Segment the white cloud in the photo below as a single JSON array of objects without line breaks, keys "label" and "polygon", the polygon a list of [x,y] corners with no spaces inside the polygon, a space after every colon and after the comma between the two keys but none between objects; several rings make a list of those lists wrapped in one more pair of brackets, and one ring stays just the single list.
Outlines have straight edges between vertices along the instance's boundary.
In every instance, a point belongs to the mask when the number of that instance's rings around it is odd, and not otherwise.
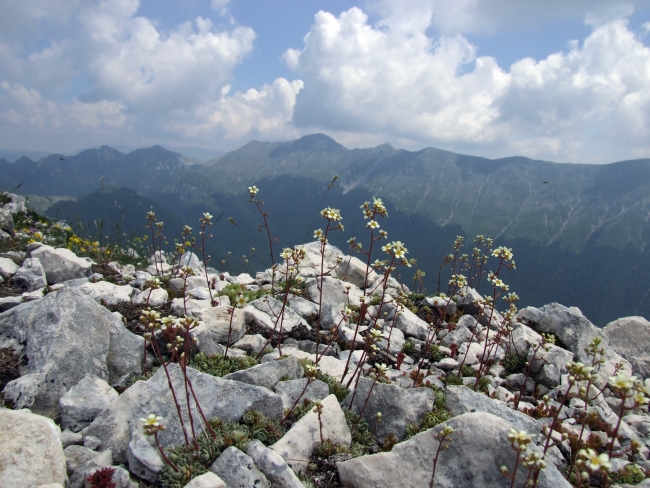
[{"label": "white cloud", "polygon": [[427,36],[426,11],[409,8],[408,3],[403,10],[373,26],[361,10],[353,8],[337,17],[320,11],[300,50],[287,50],[284,61],[304,79],[305,87],[298,95],[293,120],[298,127],[353,133],[386,134],[388,140],[412,141],[412,146],[437,145],[454,150],[496,155],[516,154],[580,162],[604,162],[647,154],[650,149],[648,118],[650,107],[650,51],[620,17],[600,25],[592,16],[593,31],[582,44],[574,43],[568,52],[553,54],[542,60],[522,59],[505,71],[490,57],[476,57],[475,47],[461,35],[444,36],[434,39]]},{"label": "white cloud", "polygon": [[230,0],[211,0],[211,8],[218,13],[221,17],[228,15],[228,5],[230,2]]},{"label": "white cloud", "polygon": [[587,14],[592,21],[612,20],[626,15],[626,11],[634,10],[634,5],[646,7],[650,4],[648,0],[530,0],[402,0],[381,0],[371,8],[379,13],[386,19],[397,20],[405,16],[411,24],[429,21],[434,28],[446,35],[460,33],[466,34],[491,33],[506,30],[533,29],[548,22],[566,19],[583,20]]},{"label": "white cloud", "polygon": [[265,84],[260,90],[250,89],[244,93],[238,92],[228,98],[229,87],[224,87],[223,96],[220,100],[197,108],[191,113],[179,114],[163,127],[171,133],[179,133],[190,139],[207,141],[217,137],[224,143],[242,144],[251,139],[286,139],[301,136],[300,132],[290,125],[297,95],[304,85],[300,80],[290,82],[283,78],[277,78],[272,85]]},{"label": "white cloud", "polygon": [[12,84],[8,82],[0,82],[0,88],[2,96],[2,109],[0,116],[12,126],[17,127],[27,132],[36,130],[49,133],[73,130],[77,132],[91,132],[101,130],[111,130],[123,127],[126,123],[125,108],[121,103],[102,100],[92,103],[84,103],[77,100],[70,103],[57,103],[44,99],[39,92],[19,84]]},{"label": "white cloud", "polygon": [[[232,71],[252,51],[255,34],[251,27],[239,26],[225,30],[216,27],[210,19],[201,17],[164,30],[150,19],[138,15],[139,0],[75,1],[74,9],[64,8],[58,13],[59,1],[43,2],[37,1],[13,8],[0,24],[23,21],[27,29],[33,31],[46,19],[69,27],[66,33],[54,36],[43,46],[27,50],[19,37],[8,35],[0,39],[0,81],[5,94],[0,97],[0,145],[16,144],[12,134],[38,127],[42,130],[68,129],[67,139],[79,139],[72,133],[81,129],[130,129],[122,136],[130,140],[139,135],[143,141],[163,137],[184,137],[192,133],[206,137],[205,130],[210,127],[226,139],[236,138],[237,134],[264,133],[279,134],[278,121],[289,121],[300,83],[280,80],[257,91],[225,97],[232,81]],[[228,0],[213,0],[212,7],[220,14],[227,14]],[[251,93],[258,93],[259,100],[250,99]]]}]

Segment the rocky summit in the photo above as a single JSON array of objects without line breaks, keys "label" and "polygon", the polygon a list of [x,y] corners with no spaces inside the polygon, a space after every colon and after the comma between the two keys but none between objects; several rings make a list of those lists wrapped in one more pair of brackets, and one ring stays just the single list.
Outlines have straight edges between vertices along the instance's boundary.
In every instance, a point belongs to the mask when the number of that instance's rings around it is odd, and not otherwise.
[{"label": "rocky summit", "polygon": [[[371,265],[367,254],[348,255],[323,239],[282,251],[283,262],[254,276],[211,268],[196,248],[181,248],[175,256],[151,248],[147,260],[131,249],[123,253],[81,242],[63,222],[49,222],[29,212],[22,197],[5,193],[0,220],[0,487],[26,488],[135,487],[430,487],[481,488],[492,487],[649,486],[650,460],[650,322],[640,317],[624,317],[599,330],[576,308],[557,303],[520,309],[496,270],[481,295],[472,285],[471,276],[453,275],[445,294],[414,293],[398,281],[397,265],[409,265],[401,242],[386,243],[383,251],[390,259]],[[499,248],[492,252],[499,271],[512,259],[509,249]]]}]

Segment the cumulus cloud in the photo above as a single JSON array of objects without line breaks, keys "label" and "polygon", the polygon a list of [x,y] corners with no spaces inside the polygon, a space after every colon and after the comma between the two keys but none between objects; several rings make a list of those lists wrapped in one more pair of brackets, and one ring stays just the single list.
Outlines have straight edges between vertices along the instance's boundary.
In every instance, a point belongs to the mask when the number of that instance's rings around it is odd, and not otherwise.
[{"label": "cumulus cloud", "polygon": [[[594,19],[604,19],[613,20],[616,16],[625,15],[625,11],[633,10],[635,5],[646,7],[650,4],[649,0],[547,0],[543,2],[536,0],[519,0],[515,2],[507,0],[381,0],[376,4],[372,5],[371,9],[375,10],[385,19],[395,20],[406,15],[409,22],[429,22],[437,31],[447,35],[458,33],[466,34],[489,33],[512,29],[534,29],[547,22],[566,19],[583,20],[587,14]],[[410,16],[408,12],[418,12],[418,16]]]},{"label": "cumulus cloud", "polygon": [[374,25],[369,24],[367,15],[356,7],[337,16],[319,11],[301,50],[289,49],[284,56],[285,62],[304,80],[305,88],[298,94],[293,121],[299,127],[320,127],[336,132],[385,134],[388,140],[411,141],[411,145],[436,145],[456,150],[502,155],[510,153],[554,159],[590,162],[604,162],[627,157],[647,156],[649,148],[650,51],[638,36],[628,28],[624,9],[604,24],[594,16],[587,17],[593,31],[582,43],[574,42],[566,52],[555,53],[542,60],[522,59],[505,70],[490,56],[477,57],[475,47],[460,34],[430,38],[426,31],[433,19],[420,2],[420,9],[405,7]]},{"label": "cumulus cloud", "polygon": [[190,139],[199,140],[209,140],[216,137],[225,142],[232,141],[244,141],[261,138],[282,139],[301,136],[300,132],[290,125],[296,100],[296,96],[303,87],[302,81],[298,80],[290,82],[283,78],[278,78],[271,85],[265,84],[260,90],[250,89],[243,93],[238,92],[231,96],[227,96],[231,87],[227,86],[222,90],[223,95],[220,100],[197,108],[194,111],[177,116],[163,127],[171,133],[179,133]]},{"label": "cumulus cloud", "polygon": [[[255,34],[251,27],[239,26],[226,30],[218,29],[210,19],[201,17],[164,31],[150,19],[138,15],[139,0],[106,0],[91,2],[76,0],[75,9],[65,9],[57,14],[54,9],[59,2],[16,2],[12,12],[13,18],[2,23],[21,20],[29,31],[50,15],[60,15],[58,22],[70,26],[68,34],[56,36],[44,46],[27,51],[17,37],[0,38],[0,80],[4,93],[0,100],[1,123],[13,126],[14,131],[36,125],[43,130],[67,126],[69,131],[78,131],[77,121],[87,118],[87,128],[116,128],[129,126],[145,138],[165,137],[172,128],[178,128],[180,136],[191,132],[202,133],[217,112],[234,125],[231,133],[222,122],[214,124],[226,137],[265,128],[273,129],[279,121],[287,119],[286,106],[292,110],[295,93],[301,86],[282,80],[261,88],[258,101],[251,98],[248,93],[223,98],[223,89],[232,82],[232,71],[252,51]],[[228,0],[213,0],[211,6],[221,14],[227,14]],[[231,114],[234,105],[252,118],[246,122]],[[29,94],[33,101],[24,104],[26,97],[20,93]]]}]

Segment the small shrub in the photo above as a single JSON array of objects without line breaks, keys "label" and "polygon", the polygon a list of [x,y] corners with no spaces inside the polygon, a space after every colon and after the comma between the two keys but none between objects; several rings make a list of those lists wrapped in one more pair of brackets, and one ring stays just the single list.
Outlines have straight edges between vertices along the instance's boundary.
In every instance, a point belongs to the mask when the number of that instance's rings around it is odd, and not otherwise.
[{"label": "small shrub", "polygon": [[462,378],[453,373],[450,373],[440,379],[447,386],[461,385],[464,383],[463,382]]},{"label": "small shrub", "polygon": [[219,354],[208,356],[203,353],[199,353],[190,360],[191,367],[205,373],[218,377],[241,370],[247,369],[258,364],[257,360],[251,357],[225,357]]},{"label": "small shrub", "polygon": [[518,373],[524,370],[527,360],[527,352],[518,354],[513,352],[510,352],[505,354],[502,364],[507,371],[512,374],[514,373]]},{"label": "small shrub", "polygon": [[370,431],[367,422],[362,418],[349,409],[344,407],[342,410],[345,416],[346,422],[351,432],[352,440],[350,451],[354,457],[377,452],[378,448],[378,444],[374,433]]},{"label": "small shrub", "polygon": [[260,298],[268,294],[267,290],[261,288],[256,291],[252,291],[245,288],[245,286],[240,284],[234,283],[229,283],[220,293],[219,291],[219,296],[228,296],[231,304],[235,304],[237,298],[240,293],[245,297],[247,302],[250,302]]},{"label": "small shrub", "polygon": [[258,411],[253,410],[245,413],[240,423],[224,421],[218,417],[208,420],[215,434],[214,439],[206,430],[197,436],[198,450],[191,446],[183,444],[170,448],[168,456],[169,460],[177,466],[179,471],[174,471],[172,467],[165,464],[159,479],[166,488],[182,488],[193,478],[207,472],[209,467],[226,448],[233,446],[244,452],[248,449],[248,443],[255,438],[267,446],[275,442],[285,433],[282,427],[275,421]]},{"label": "small shrub", "polygon": [[463,365],[461,368],[461,375],[464,377],[476,377],[476,371],[472,367],[467,365]]},{"label": "small shrub", "polygon": [[413,342],[407,340],[403,343],[402,348],[401,350],[406,354],[411,354],[415,351],[415,346]]},{"label": "small shrub", "polygon": [[438,362],[444,358],[445,354],[439,349],[438,345],[434,344],[432,344],[429,348],[429,358],[431,362]]},{"label": "small shrub", "polygon": [[636,485],[642,482],[646,478],[646,474],[644,470],[637,465],[632,463],[625,466],[619,470],[615,473],[610,473],[611,479],[613,484],[623,484]]}]

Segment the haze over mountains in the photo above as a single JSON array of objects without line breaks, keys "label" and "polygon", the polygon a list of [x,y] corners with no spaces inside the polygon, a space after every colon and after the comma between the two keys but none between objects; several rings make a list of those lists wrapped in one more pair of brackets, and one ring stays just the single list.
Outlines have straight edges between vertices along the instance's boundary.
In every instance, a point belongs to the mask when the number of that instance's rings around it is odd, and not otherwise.
[{"label": "haze over mountains", "polygon": [[[519,271],[512,273],[511,284],[526,305],[541,305],[553,300],[580,307],[591,320],[602,326],[608,317],[637,314],[649,317],[650,263],[650,159],[599,165],[554,163],[515,157],[493,160],[428,148],[415,152],[396,149],[386,144],[374,148],[349,150],[323,134],[316,134],[287,142],[250,142],[241,148],[202,164],[158,146],[124,154],[107,146],[84,151],[74,156],[50,155],[36,162],[24,157],[14,163],[0,159],[0,189],[11,190],[20,184],[19,193],[50,197],[71,196],[79,199],[103,186],[103,190],[79,202],[61,201],[47,209],[49,214],[71,218],[77,215],[86,223],[100,217],[111,223],[121,217],[124,230],[143,231],[144,215],[123,216],[154,206],[166,214],[166,227],[171,233],[204,211],[235,217],[240,230],[221,224],[212,249],[221,260],[227,250],[240,256],[240,250],[265,246],[255,233],[261,221],[248,201],[246,188],[254,183],[263,190],[260,195],[272,219],[274,232],[282,241],[277,247],[300,244],[317,213],[334,174],[340,179],[323,204],[341,208],[347,232],[333,239],[343,246],[345,239],[364,234],[358,206],[373,195],[388,201],[392,212],[383,225],[394,239],[402,239],[427,275],[428,287],[437,280],[438,265],[457,233],[467,235],[469,253],[473,237],[480,233],[513,246]],[[251,267],[264,267],[259,250],[255,261],[251,256]],[[116,189],[127,187],[136,192]]]}]

